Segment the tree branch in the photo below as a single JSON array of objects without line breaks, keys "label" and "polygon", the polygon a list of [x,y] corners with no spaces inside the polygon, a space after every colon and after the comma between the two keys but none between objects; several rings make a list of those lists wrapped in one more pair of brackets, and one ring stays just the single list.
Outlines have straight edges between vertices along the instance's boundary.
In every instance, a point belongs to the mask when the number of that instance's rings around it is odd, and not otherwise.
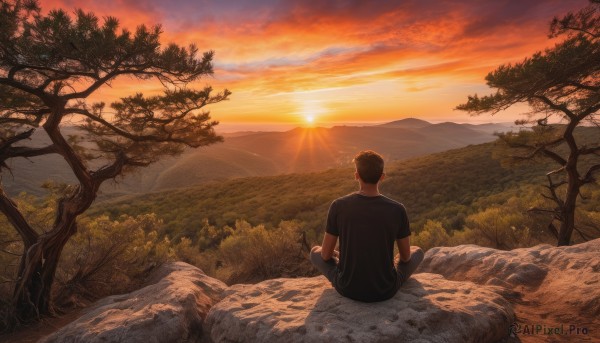
[{"label": "tree branch", "polygon": [[581,180],[582,184],[591,183],[595,181],[594,173],[600,170],[600,164],[596,164],[596,165],[591,166],[585,174],[583,178]]},{"label": "tree branch", "polygon": [[44,147],[38,148],[20,147],[16,147],[12,148],[9,152],[9,158],[18,157],[24,157],[24,158],[40,156],[54,153],[58,153],[55,145],[49,145]]},{"label": "tree branch", "polygon": [[112,78],[117,76],[121,74],[127,74],[124,72],[113,70],[105,75],[105,76],[98,79],[91,85],[86,89],[84,91],[72,93],[64,96],[64,99],[68,100],[80,98],[86,98],[95,91],[107,82]]},{"label": "tree branch", "polygon": [[586,237],[581,230],[579,230],[576,226],[572,228],[580,235],[580,236],[583,240],[587,242],[588,240],[589,242],[590,238]]},{"label": "tree branch", "polygon": [[43,125],[43,127],[53,143],[56,149],[56,152],[61,155],[70,166],[83,188],[87,192],[92,192],[92,180],[89,171],[83,163],[81,159],[61,134],[58,126],[64,114],[62,113],[63,109],[61,109],[56,112],[51,113],[48,119]]},{"label": "tree branch", "polygon": [[592,106],[591,106],[584,111],[579,114],[578,119],[581,120],[585,119],[585,118],[591,114],[593,114],[598,111],[600,110],[600,102],[599,102]]},{"label": "tree branch", "polygon": [[35,130],[34,128],[20,133],[0,143],[0,168],[3,167],[8,168],[5,163],[6,160],[17,157],[23,157],[25,158],[39,156],[58,152],[54,144],[39,148],[23,147],[22,146],[14,147],[11,145],[22,140],[29,139]]},{"label": "tree branch", "polygon": [[584,147],[579,150],[579,153],[580,155],[595,154],[599,152],[600,152],[600,146],[596,146],[594,147]]},{"label": "tree branch", "polygon": [[581,27],[577,27],[573,26],[564,25],[563,24],[562,29],[566,31],[567,30],[577,31],[590,36],[594,38],[596,38],[600,37],[599,35],[592,32],[586,29]]},{"label": "tree branch", "polygon": [[96,171],[92,172],[92,179],[96,187],[99,187],[102,182],[108,179],[114,178],[120,174],[123,168],[127,163],[127,158],[125,154],[121,151],[122,152],[118,152],[115,160],[112,164],[102,167]]},{"label": "tree branch", "polygon": [[558,231],[552,222],[553,221],[551,221],[548,226],[548,230],[553,234],[556,239],[560,238],[559,237],[559,233]]},{"label": "tree branch", "polygon": [[26,158],[31,157],[40,156],[58,152],[55,145],[50,145],[40,148],[18,147],[10,147],[5,150],[0,152],[0,168],[3,167],[10,169],[5,163],[5,161],[11,158],[20,157]]},{"label": "tree branch", "polygon": [[509,146],[513,147],[522,148],[528,148],[533,150],[529,155],[525,156],[513,156],[513,158],[520,160],[527,160],[532,158],[537,155],[541,154],[553,160],[559,164],[559,165],[564,166],[567,162],[565,159],[556,153],[550,150],[546,149],[546,146],[537,147],[524,144],[514,144]]},{"label": "tree branch", "polygon": [[546,104],[550,107],[556,110],[561,111],[567,115],[567,116],[573,120],[577,118],[577,116],[564,105],[558,105],[551,101],[548,97],[541,95],[533,95],[532,97],[540,100]]},{"label": "tree branch", "polygon": [[65,109],[66,113],[75,114],[80,114],[90,119],[103,125],[111,130],[116,134],[136,142],[148,142],[148,141],[160,143],[169,142],[184,144],[191,147],[195,145],[191,145],[189,140],[185,139],[178,139],[171,136],[163,137],[156,135],[134,135],[129,132],[119,128],[106,120],[87,111],[89,110],[74,108]]},{"label": "tree branch", "polygon": [[557,215],[559,212],[557,210],[551,209],[546,209],[535,207],[533,207],[528,209],[529,212],[540,212],[551,213]]},{"label": "tree branch", "polygon": [[27,222],[26,220],[18,209],[15,203],[5,194],[1,185],[0,186],[0,211],[6,216],[8,220],[15,229],[18,232],[22,239],[26,249],[35,243],[39,235]]},{"label": "tree branch", "polygon": [[0,84],[15,88],[38,97],[43,101],[47,103],[51,103],[52,101],[49,94],[47,94],[43,91],[26,85],[20,82],[18,82],[12,79],[6,78],[0,78]]},{"label": "tree branch", "polygon": [[598,92],[600,91],[600,87],[598,86],[587,85],[585,84],[573,81],[568,81],[567,84],[578,88],[588,90],[594,92]]},{"label": "tree branch", "polygon": [[552,179],[552,175],[558,173],[566,168],[567,167],[563,166],[562,167],[556,170],[550,172],[546,174],[548,180],[549,186],[547,186],[548,190],[550,191],[551,197],[546,197],[548,198],[556,203],[559,207],[559,208],[563,208],[564,204],[564,202],[556,193],[556,189],[561,186],[565,184],[567,184],[567,182],[563,180],[557,183],[554,183]]}]

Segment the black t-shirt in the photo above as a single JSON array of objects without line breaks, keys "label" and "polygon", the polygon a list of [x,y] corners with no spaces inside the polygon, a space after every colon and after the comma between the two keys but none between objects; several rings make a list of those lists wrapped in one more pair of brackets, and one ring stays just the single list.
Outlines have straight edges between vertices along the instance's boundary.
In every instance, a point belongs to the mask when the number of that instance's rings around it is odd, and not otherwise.
[{"label": "black t-shirt", "polygon": [[356,193],[352,193],[333,201],[330,207],[327,221],[326,232],[339,237],[339,242],[340,255],[336,279],[334,285],[337,291],[348,298],[368,302],[381,301],[393,297],[397,290],[396,284],[397,276],[394,266],[394,244],[396,240],[410,235],[409,221],[404,206],[398,202],[381,195],[374,197],[369,197]]}]

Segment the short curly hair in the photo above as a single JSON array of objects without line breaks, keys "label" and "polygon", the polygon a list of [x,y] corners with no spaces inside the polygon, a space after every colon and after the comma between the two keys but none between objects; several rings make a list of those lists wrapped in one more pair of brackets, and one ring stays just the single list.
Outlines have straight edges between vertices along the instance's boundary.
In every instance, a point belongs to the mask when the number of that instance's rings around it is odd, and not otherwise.
[{"label": "short curly hair", "polygon": [[356,169],[362,181],[369,184],[377,184],[382,176],[384,168],[384,161],[382,157],[377,153],[371,150],[365,150],[360,152],[354,157],[353,162],[355,163]]}]

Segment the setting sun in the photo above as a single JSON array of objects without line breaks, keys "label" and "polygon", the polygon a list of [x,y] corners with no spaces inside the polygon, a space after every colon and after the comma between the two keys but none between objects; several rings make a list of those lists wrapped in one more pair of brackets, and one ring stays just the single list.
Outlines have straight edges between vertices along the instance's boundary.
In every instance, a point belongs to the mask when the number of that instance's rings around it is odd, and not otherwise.
[{"label": "setting sun", "polygon": [[298,117],[303,119],[305,125],[309,126],[313,126],[318,118],[321,123],[323,121],[323,117],[327,115],[328,110],[324,104],[322,99],[316,98],[312,95],[296,95],[296,101],[298,104],[298,109],[297,111]]}]

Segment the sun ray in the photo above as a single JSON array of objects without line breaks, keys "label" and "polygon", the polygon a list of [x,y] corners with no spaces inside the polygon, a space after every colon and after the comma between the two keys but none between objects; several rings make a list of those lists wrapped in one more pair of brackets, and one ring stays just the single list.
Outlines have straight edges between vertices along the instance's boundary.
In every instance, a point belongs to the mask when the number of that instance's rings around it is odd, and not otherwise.
[{"label": "sun ray", "polygon": [[299,128],[295,129],[296,130],[302,130],[299,136],[295,141],[296,141],[295,152],[293,157],[290,162],[291,162],[288,168],[288,172],[294,172],[297,168],[298,161],[302,152],[305,140],[306,140],[307,133],[307,129]]},{"label": "sun ray", "polygon": [[330,159],[334,160],[336,159],[336,155],[332,149],[329,142],[328,143],[326,135],[330,132],[325,130],[327,129],[319,130],[317,129],[315,132],[315,136],[318,141],[320,147],[324,149],[327,153]]},{"label": "sun ray", "polygon": [[313,171],[318,169],[324,164],[329,165],[332,160],[337,164],[340,163],[331,146],[329,134],[329,129],[321,128],[299,128],[295,130],[301,130],[292,141],[294,153],[288,166],[288,172]]}]

